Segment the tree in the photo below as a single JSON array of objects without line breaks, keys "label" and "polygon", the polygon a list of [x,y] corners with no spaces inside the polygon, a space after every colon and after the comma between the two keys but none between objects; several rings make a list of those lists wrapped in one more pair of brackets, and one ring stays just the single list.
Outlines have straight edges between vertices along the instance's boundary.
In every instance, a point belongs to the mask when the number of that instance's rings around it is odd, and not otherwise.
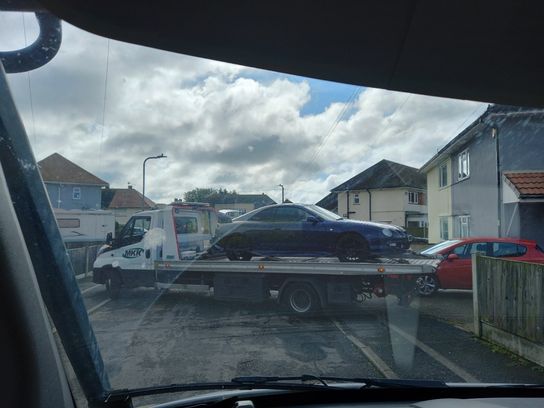
[{"label": "tree", "polygon": [[217,190],[210,188],[196,188],[190,191],[189,191],[184,194],[184,201],[189,202],[207,202],[210,196],[217,192]]},{"label": "tree", "polygon": [[229,191],[226,189],[218,188],[220,189],[208,188],[196,188],[190,191],[189,191],[184,194],[184,201],[189,202],[203,202],[207,203],[214,204],[231,200],[236,201],[237,192],[235,190]]}]

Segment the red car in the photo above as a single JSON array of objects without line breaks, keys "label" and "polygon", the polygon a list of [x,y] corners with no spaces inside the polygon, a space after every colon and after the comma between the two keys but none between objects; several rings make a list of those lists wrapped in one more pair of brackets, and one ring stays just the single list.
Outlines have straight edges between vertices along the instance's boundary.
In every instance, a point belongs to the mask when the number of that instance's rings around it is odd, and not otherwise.
[{"label": "red car", "polygon": [[511,260],[538,263],[544,263],[544,251],[537,245],[536,241],[507,238],[494,238],[477,237],[471,238],[449,240],[438,244],[421,252],[421,254],[442,256],[443,260],[439,265],[435,276],[429,275],[418,279],[416,283],[416,290],[419,295],[428,296],[432,294],[438,289],[472,289],[472,270],[471,257],[473,253],[480,252],[488,256],[506,258]]}]

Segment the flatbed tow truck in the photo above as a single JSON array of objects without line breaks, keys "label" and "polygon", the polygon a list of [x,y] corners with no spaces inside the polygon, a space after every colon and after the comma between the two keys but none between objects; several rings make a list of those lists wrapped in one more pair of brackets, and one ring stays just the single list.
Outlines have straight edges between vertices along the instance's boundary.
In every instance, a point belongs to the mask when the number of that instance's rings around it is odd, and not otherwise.
[{"label": "flatbed tow truck", "polygon": [[435,273],[439,260],[422,257],[409,251],[393,259],[375,258],[362,263],[341,262],[336,258],[295,258],[255,257],[250,261],[230,261],[223,254],[209,255],[210,241],[215,233],[216,215],[213,208],[194,203],[170,205],[160,210],[145,211],[138,213],[131,218],[115,242],[101,251],[93,266],[93,282],[106,285],[110,297],[117,298],[122,287],[127,288],[143,287],[167,288],[173,285],[201,285],[213,290],[213,296],[220,300],[232,300],[258,302],[270,299],[273,293],[279,303],[291,312],[302,315],[313,312],[317,309],[363,301],[375,296],[396,295],[402,305],[409,305],[415,288],[415,282],[418,277]]}]

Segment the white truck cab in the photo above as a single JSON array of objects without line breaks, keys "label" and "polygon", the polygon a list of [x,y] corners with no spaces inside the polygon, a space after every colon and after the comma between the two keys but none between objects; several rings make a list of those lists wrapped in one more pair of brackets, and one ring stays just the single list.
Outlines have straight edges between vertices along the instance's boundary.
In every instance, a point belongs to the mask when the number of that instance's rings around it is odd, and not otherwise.
[{"label": "white truck cab", "polygon": [[132,216],[116,238],[101,249],[98,256],[93,265],[93,282],[107,284],[109,291],[116,291],[121,287],[153,286],[155,282],[154,269],[154,261],[174,261],[194,259],[209,249],[211,239],[215,234],[218,222],[215,210],[207,204],[199,203],[176,203],[157,210],[142,211]]}]

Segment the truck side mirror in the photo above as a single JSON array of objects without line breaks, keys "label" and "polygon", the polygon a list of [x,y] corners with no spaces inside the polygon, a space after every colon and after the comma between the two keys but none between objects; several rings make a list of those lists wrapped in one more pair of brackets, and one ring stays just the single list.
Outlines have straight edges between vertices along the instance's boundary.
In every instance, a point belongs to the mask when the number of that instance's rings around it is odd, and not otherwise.
[{"label": "truck side mirror", "polygon": [[110,233],[107,233],[106,238],[106,242],[108,245],[112,245],[113,241],[112,232],[108,232]]},{"label": "truck side mirror", "polygon": [[449,261],[452,261],[460,258],[459,257],[458,255],[454,253],[450,253],[447,257],[448,262]]},{"label": "truck side mirror", "polygon": [[145,251],[145,258],[148,259],[151,257],[151,251],[152,250],[148,249],[146,250]]}]

